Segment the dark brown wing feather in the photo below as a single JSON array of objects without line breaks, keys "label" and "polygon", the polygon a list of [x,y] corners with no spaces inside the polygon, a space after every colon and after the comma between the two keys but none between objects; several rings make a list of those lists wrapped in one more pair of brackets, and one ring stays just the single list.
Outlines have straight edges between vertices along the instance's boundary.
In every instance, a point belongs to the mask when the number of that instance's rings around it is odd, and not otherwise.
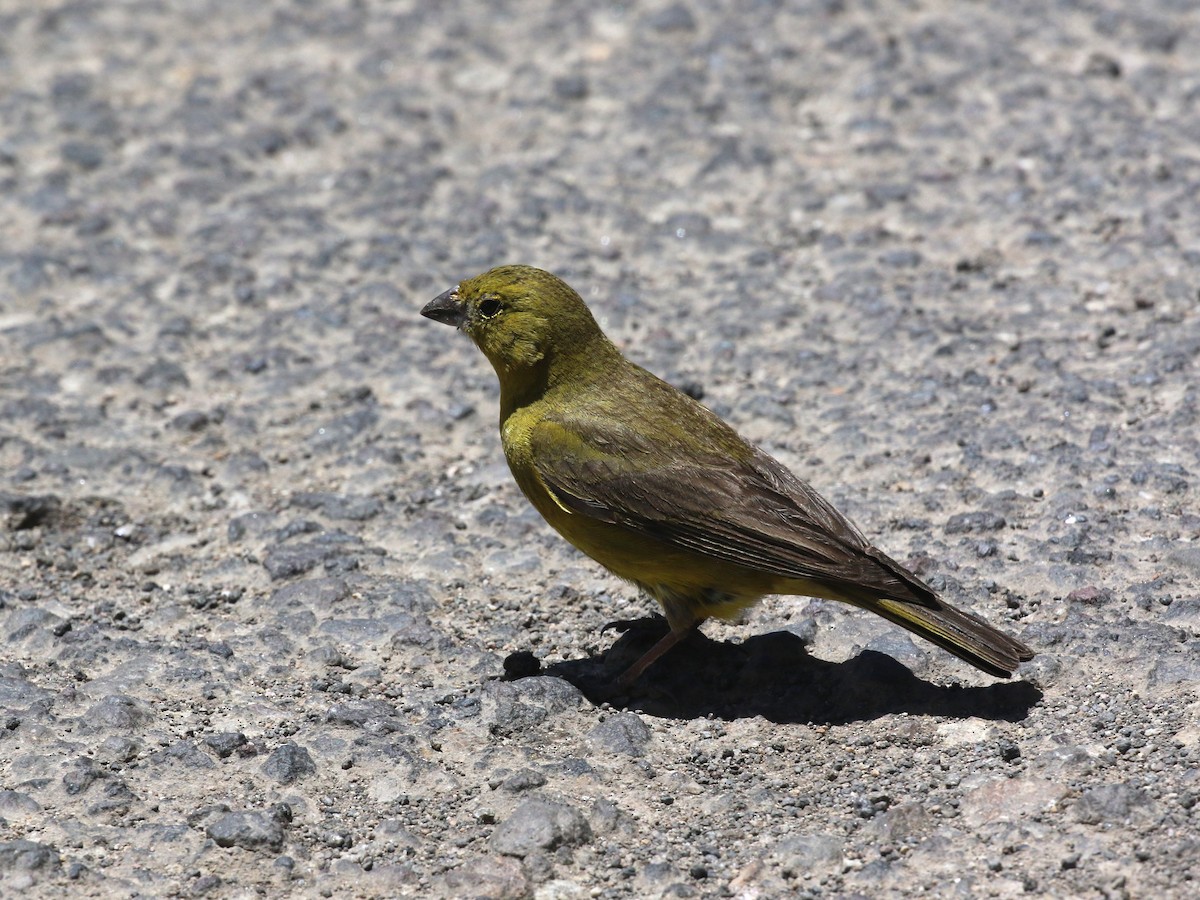
[{"label": "dark brown wing feather", "polygon": [[[731,453],[695,452],[693,447],[655,447],[645,436],[628,427],[606,428],[602,437],[591,436],[586,423],[573,422],[568,425],[546,425],[534,432],[533,459],[539,477],[572,512],[611,523],[707,556],[783,578],[818,580],[857,594],[876,594],[934,607],[939,604],[931,590],[880,551],[870,545],[856,528],[823,498],[776,461],[738,440]],[[561,431],[567,430],[576,440],[563,441]],[[563,452],[573,444],[576,452]]]}]

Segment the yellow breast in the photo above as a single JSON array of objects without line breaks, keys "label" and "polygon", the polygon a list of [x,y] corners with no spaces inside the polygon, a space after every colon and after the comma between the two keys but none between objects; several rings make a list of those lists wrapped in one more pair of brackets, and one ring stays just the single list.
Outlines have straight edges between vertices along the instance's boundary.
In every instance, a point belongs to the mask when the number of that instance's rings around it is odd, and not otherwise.
[{"label": "yellow breast", "polygon": [[773,592],[774,578],[658,540],[643,533],[572,511],[562,503],[538,476],[532,453],[531,433],[539,421],[536,406],[515,411],[502,423],[501,432],[504,451],[514,478],[524,494],[551,526],[570,543],[617,575],[642,587],[666,605],[666,599],[692,598],[700,618],[711,616],[730,616],[767,593]]}]

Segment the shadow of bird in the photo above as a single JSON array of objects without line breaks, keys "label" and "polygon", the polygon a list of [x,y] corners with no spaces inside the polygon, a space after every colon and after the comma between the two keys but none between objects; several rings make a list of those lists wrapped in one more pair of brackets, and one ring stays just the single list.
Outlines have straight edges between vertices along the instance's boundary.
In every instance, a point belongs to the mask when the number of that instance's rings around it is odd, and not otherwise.
[{"label": "shadow of bird", "polygon": [[867,649],[844,662],[829,662],[809,655],[803,641],[792,632],[780,631],[754,636],[740,642],[716,641],[697,632],[681,643],[670,659],[625,691],[614,692],[615,676],[666,632],[666,621],[657,616],[618,624],[626,632],[602,655],[555,663],[543,669],[508,665],[510,678],[536,674],[560,677],[576,686],[591,702],[635,709],[660,718],[695,719],[711,716],[725,720],[759,716],[776,723],[844,724],[899,713],[957,718],[975,717],[1003,721],[1021,721],[1042,697],[1041,691],[1028,682],[1007,682],[975,687],[937,685],[923,680],[889,655]]}]

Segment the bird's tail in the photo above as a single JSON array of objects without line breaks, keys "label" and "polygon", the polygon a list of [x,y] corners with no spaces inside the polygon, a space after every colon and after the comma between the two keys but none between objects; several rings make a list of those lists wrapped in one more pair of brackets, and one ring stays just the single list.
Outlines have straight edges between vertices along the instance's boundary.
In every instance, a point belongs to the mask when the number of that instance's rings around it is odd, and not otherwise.
[{"label": "bird's tail", "polygon": [[993,627],[975,615],[952,607],[931,593],[922,603],[898,599],[874,597],[856,597],[852,602],[899,625],[991,675],[1006,678],[1011,676],[1020,662],[1031,659],[1035,653],[1026,645]]}]

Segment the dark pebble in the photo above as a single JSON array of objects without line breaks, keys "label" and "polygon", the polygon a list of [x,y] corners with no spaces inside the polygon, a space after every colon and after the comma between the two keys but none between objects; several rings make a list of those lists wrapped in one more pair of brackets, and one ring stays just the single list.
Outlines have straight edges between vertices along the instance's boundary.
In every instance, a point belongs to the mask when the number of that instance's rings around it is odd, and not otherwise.
[{"label": "dark pebble", "polygon": [[203,430],[210,424],[211,420],[207,414],[201,411],[192,410],[181,413],[172,419],[172,427],[177,430],[188,432],[199,432]]},{"label": "dark pebble", "polygon": [[65,773],[62,779],[65,792],[70,796],[74,796],[84,793],[98,779],[108,777],[108,773],[89,757],[77,757],[73,762],[72,769]]},{"label": "dark pebble", "polygon": [[282,745],[269,755],[262,767],[263,773],[282,784],[290,784],[316,772],[316,766],[309,752],[304,748],[291,741]]},{"label": "dark pebble", "polygon": [[543,773],[527,768],[523,768],[510,775],[501,782],[500,788],[508,792],[519,793],[546,785],[547,779]]},{"label": "dark pebble", "polygon": [[562,100],[569,101],[578,101],[587,97],[589,90],[588,79],[582,75],[570,75],[561,77],[555,79],[553,85],[555,96]]},{"label": "dark pebble", "polygon": [[979,511],[954,515],[948,520],[944,530],[946,534],[952,534],[1000,530],[1008,524],[1003,516],[987,511]]},{"label": "dark pebble", "polygon": [[240,748],[247,744],[248,740],[242,732],[225,732],[209,735],[203,739],[204,745],[210,748],[221,759],[227,758]]},{"label": "dark pebble", "polygon": [[688,7],[681,3],[676,3],[650,14],[646,20],[646,24],[650,29],[661,33],[680,32],[694,32],[697,27],[696,19]]},{"label": "dark pebble", "polygon": [[[269,550],[263,564],[273,581],[295,577],[331,561],[354,562],[351,553],[362,548],[361,539],[338,532],[331,532],[309,542],[276,546]],[[343,570],[353,567],[342,565]]]},{"label": "dark pebble", "polygon": [[277,853],[283,846],[285,834],[284,829],[278,818],[265,811],[228,812],[205,829],[207,834],[219,847],[231,847],[235,846],[252,851],[263,849]]},{"label": "dark pebble", "polygon": [[373,720],[385,722],[392,720],[393,724],[389,730],[396,730],[400,725],[395,721],[396,711],[392,705],[383,700],[360,700],[336,704],[328,710],[325,717],[328,723],[362,727]]}]

